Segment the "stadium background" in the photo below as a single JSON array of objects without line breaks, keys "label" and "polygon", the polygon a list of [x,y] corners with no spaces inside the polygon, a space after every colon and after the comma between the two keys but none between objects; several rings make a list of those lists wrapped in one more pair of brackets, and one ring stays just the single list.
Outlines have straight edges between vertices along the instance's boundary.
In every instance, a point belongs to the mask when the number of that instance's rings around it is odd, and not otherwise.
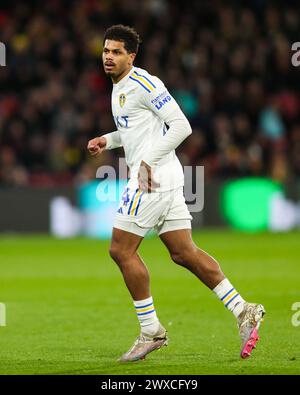
[{"label": "stadium background", "polygon": [[[2,277],[0,299],[7,307],[7,326],[0,329],[4,334],[1,349],[5,349],[0,365],[0,373],[87,373],[147,373],[151,372],[198,373],[296,373],[295,362],[300,358],[293,346],[300,330],[291,324],[291,305],[299,300],[299,252],[300,101],[300,68],[291,64],[291,44],[300,40],[300,15],[298,1],[253,0],[244,5],[237,1],[216,1],[126,0],[89,0],[67,1],[53,0],[42,5],[38,2],[0,1],[0,41],[6,45],[6,67],[0,67],[0,260]],[[106,27],[116,23],[134,25],[143,41],[135,63],[161,78],[179,103],[193,126],[193,134],[176,150],[183,165],[205,166],[205,190],[204,211],[194,214],[195,237],[198,245],[216,255],[223,267],[245,294],[256,299],[260,297],[271,310],[269,332],[273,330],[273,338],[267,340],[257,365],[248,362],[248,371],[233,359],[231,347],[238,347],[230,330],[230,320],[191,276],[169,265],[167,256],[156,238],[147,240],[141,250],[153,273],[153,281],[162,312],[166,317],[177,343],[184,351],[153,356],[147,367],[116,368],[111,361],[128,346],[135,328],[127,292],[122,289],[120,276],[107,255],[108,242],[85,238],[58,240],[46,235],[51,232],[59,236],[81,235],[108,238],[111,217],[104,217],[114,206],[104,206],[95,199],[97,186],[96,171],[102,165],[113,165],[117,171],[122,149],[106,152],[96,160],[89,157],[86,148],[88,139],[115,129],[110,108],[111,83],[104,74],[101,63],[102,38]],[[127,323],[126,336],[100,346],[94,331],[105,336],[105,331],[96,318],[101,309],[102,324],[119,337],[117,327],[106,321],[114,320],[113,308],[119,304],[122,320]],[[201,327],[207,334],[201,334],[199,354],[194,352],[193,336],[199,331],[193,313],[198,307],[198,297],[206,304],[201,306]],[[84,341],[90,345],[85,350],[77,337],[81,331],[74,305],[86,321]],[[178,336],[184,322],[190,322],[191,338],[186,345]],[[172,318],[175,311],[169,305],[170,296],[182,308],[177,327]],[[227,365],[220,368],[220,360],[208,346],[212,343],[211,332],[219,355],[225,358]],[[26,331],[28,343],[20,345],[20,330]],[[183,302],[174,293],[182,293],[192,291]],[[111,288],[115,291],[108,302],[106,296]],[[280,346],[271,359],[278,337]],[[216,340],[220,330],[225,334]],[[87,295],[83,302],[79,295]],[[252,233],[241,233],[233,228]]]}]

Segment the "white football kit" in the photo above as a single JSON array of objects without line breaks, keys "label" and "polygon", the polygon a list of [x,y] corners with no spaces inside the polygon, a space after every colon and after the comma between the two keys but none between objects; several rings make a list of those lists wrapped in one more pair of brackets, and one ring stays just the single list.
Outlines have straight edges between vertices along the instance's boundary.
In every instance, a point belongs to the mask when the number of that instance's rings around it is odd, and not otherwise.
[{"label": "white football kit", "polygon": [[[154,227],[159,234],[172,230],[191,228],[191,216],[185,203],[183,192],[184,178],[183,169],[175,153],[175,148],[192,132],[189,123],[176,102],[170,94],[160,79],[137,67],[133,67],[128,74],[117,83],[113,84],[112,99],[112,111],[117,131],[104,135],[107,140],[106,149],[111,149],[123,146],[125,153],[126,162],[130,170],[130,178],[123,194],[119,208],[116,215],[114,227],[143,236]],[[154,180],[160,185],[154,192],[148,193],[138,189],[138,171],[142,160],[152,167]]]}]

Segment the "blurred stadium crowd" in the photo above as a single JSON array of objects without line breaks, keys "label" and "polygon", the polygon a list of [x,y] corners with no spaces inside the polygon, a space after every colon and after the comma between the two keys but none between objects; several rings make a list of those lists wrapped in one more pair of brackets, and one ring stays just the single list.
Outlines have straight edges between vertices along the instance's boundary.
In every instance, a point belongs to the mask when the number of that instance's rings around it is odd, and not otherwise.
[{"label": "blurred stadium crowd", "polygon": [[291,65],[291,44],[300,40],[300,15],[298,2],[271,2],[260,0],[249,2],[196,1],[180,2],[168,0],[80,0],[74,1],[53,0],[45,2],[0,2],[0,39],[7,47],[7,66],[0,69],[0,185],[63,185],[95,178],[95,168],[103,163],[116,165],[121,150],[107,152],[97,160],[89,158],[86,148],[88,139],[115,129],[112,118],[110,104],[111,82],[103,73],[101,61],[103,31],[113,23],[133,24],[143,40],[136,64],[161,78],[182,107],[193,127],[193,135],[179,148],[178,153],[184,165],[204,165],[206,177],[232,177],[246,175],[268,175],[274,179],[284,181],[300,174],[300,69]]}]

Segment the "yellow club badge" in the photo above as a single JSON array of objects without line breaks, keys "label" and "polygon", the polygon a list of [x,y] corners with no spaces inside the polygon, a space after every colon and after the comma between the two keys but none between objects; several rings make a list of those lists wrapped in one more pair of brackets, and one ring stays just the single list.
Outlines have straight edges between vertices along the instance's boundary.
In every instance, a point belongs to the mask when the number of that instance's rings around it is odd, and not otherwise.
[{"label": "yellow club badge", "polygon": [[121,93],[119,96],[119,102],[121,107],[123,107],[125,103],[126,99],[126,97],[124,93]]}]

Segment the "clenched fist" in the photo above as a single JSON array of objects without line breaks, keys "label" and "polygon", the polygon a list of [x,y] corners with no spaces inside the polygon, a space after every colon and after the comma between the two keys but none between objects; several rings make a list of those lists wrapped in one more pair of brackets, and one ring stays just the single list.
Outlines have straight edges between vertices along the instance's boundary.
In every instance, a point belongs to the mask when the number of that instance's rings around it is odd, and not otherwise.
[{"label": "clenched fist", "polygon": [[103,137],[97,137],[89,141],[88,144],[87,148],[92,156],[97,156],[97,155],[102,153],[106,146],[107,140],[106,142],[106,138],[102,136]]}]

